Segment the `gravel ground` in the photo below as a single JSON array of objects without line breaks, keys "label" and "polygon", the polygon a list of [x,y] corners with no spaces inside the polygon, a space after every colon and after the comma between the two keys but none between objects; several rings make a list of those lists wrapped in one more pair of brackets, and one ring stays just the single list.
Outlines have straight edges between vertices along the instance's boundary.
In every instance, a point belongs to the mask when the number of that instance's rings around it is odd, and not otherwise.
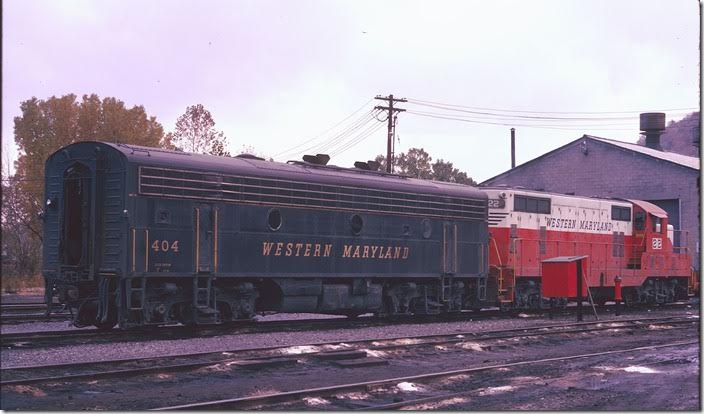
[{"label": "gravel ground", "polygon": [[[428,391],[433,395],[460,392],[464,393],[460,400],[453,400],[415,409],[491,410],[700,410],[699,389],[699,344],[653,349],[652,345],[698,339],[697,325],[685,328],[653,326],[634,331],[615,328],[598,332],[561,335],[531,336],[478,343],[470,340],[453,345],[428,347],[405,347],[376,351],[372,355],[386,360],[389,365],[340,369],[330,362],[302,358],[297,365],[255,370],[241,369],[222,363],[181,373],[167,372],[103,380],[75,381],[3,387],[1,407],[7,410],[21,409],[104,410],[141,410],[170,405],[324,386],[480,366],[640,347],[647,347],[640,351],[535,365],[499,369],[427,381],[390,383],[393,401],[403,401],[416,398],[419,392]],[[297,410],[351,409],[374,402],[373,389],[298,400],[291,406],[275,408]],[[395,329],[419,331],[452,331],[459,323],[438,323],[425,325],[396,325],[385,328],[373,328],[374,334],[398,334]],[[311,340],[310,335],[365,335],[366,329],[347,329],[328,332],[281,334],[283,341],[298,335]],[[549,320],[530,320],[485,321],[465,324],[493,329],[498,327],[487,325],[548,324]],[[693,321],[698,322],[698,315],[692,313]],[[239,335],[243,338],[251,336],[268,337],[259,335]],[[222,338],[208,338],[212,343]],[[62,347],[57,353],[73,347]]]},{"label": "gravel ground", "polygon": [[[494,330],[563,322],[572,322],[577,319],[573,316],[557,316],[552,321],[544,317],[520,314],[518,318],[497,320],[450,322],[426,324],[402,324],[376,327],[319,331],[261,333],[255,334],[234,334],[203,338],[194,338],[174,340],[158,340],[143,342],[123,342],[119,343],[64,346],[60,350],[56,348],[26,349],[3,349],[0,353],[0,362],[4,368],[34,365],[96,361],[127,358],[171,355],[194,352],[219,351],[260,347],[305,345],[311,343],[336,341],[341,342],[367,338],[387,338],[408,335],[415,335]],[[656,317],[683,313],[682,309],[661,308],[663,309],[630,311],[619,317],[610,312],[599,315],[601,320],[613,320],[652,316]],[[76,329],[66,327],[66,322],[56,323],[26,324],[3,327],[2,333],[55,329]],[[312,316],[295,314],[268,316],[262,319],[298,319]],[[699,308],[691,307],[686,311],[694,317],[699,317]],[[584,321],[594,321],[593,315],[585,315]]]}]

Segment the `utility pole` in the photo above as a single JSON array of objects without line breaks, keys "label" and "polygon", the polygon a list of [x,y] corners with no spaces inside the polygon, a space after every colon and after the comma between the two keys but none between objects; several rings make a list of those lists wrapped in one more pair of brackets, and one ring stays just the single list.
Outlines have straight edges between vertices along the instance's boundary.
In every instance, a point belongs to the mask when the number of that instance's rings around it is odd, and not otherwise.
[{"label": "utility pole", "polygon": [[395,118],[396,120],[395,112],[402,112],[406,109],[394,108],[393,106],[394,102],[407,102],[406,98],[399,99],[393,97],[393,93],[387,97],[376,95],[375,99],[388,101],[388,106],[375,106],[375,109],[385,110],[388,111],[388,126],[387,155],[387,167],[386,169],[388,173],[392,173],[393,155],[393,141],[395,125]]}]

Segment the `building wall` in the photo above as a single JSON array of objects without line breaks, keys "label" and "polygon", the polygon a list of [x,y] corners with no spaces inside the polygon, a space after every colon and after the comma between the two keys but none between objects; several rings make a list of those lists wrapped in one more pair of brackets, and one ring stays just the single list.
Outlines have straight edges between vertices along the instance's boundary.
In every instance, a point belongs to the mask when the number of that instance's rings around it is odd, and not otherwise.
[{"label": "building wall", "polygon": [[699,271],[700,258],[697,249],[700,231],[698,214],[700,209],[697,182],[699,171],[587,138],[575,142],[542,157],[485,182],[481,185],[494,185],[523,186],[527,188],[560,193],[572,193],[576,195],[648,200],[680,199],[680,229],[688,231],[688,247],[693,259],[693,266]]}]

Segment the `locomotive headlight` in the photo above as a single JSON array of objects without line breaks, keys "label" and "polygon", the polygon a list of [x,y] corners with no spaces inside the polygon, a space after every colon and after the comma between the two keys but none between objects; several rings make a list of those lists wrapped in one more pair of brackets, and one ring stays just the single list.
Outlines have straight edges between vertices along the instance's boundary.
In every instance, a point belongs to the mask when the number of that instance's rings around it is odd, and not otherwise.
[{"label": "locomotive headlight", "polygon": [[56,207],[56,203],[57,205],[55,198],[51,197],[49,197],[48,199],[47,197],[46,204],[47,208],[51,208]]},{"label": "locomotive headlight", "polygon": [[504,192],[500,192],[499,194],[499,198],[504,199],[506,198],[506,193]]}]

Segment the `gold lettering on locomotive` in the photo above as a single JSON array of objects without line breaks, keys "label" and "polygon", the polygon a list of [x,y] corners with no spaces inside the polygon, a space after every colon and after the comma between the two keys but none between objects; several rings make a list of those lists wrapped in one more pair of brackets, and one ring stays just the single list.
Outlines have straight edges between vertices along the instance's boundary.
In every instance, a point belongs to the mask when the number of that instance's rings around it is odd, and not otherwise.
[{"label": "gold lettering on locomotive", "polygon": [[289,257],[293,256],[297,257],[301,256],[308,257],[330,257],[332,253],[332,244],[306,243],[307,244],[299,243],[267,242],[263,242],[262,247],[262,256],[284,256]]},{"label": "gold lettering on locomotive", "polygon": [[344,245],[343,248],[343,253],[342,257],[350,257],[352,252],[352,245]]},{"label": "gold lettering on locomotive", "polygon": [[389,259],[398,260],[406,260],[409,256],[409,248],[401,246],[388,246],[366,245],[343,245],[342,258],[373,258],[381,260]]},{"label": "gold lettering on locomotive", "polygon": [[360,247],[361,246],[357,245],[352,256],[354,258],[359,258],[360,256]]},{"label": "gold lettering on locomotive", "polygon": [[269,256],[273,245],[273,243],[265,242],[263,242],[263,251],[262,255],[265,256]]},{"label": "gold lettering on locomotive", "polygon": [[[331,257],[333,252],[333,244],[307,243],[262,242],[262,256],[309,257]],[[401,260],[406,260],[409,256],[409,247],[346,244],[342,246],[341,258],[374,258],[382,260],[386,259]]]}]

